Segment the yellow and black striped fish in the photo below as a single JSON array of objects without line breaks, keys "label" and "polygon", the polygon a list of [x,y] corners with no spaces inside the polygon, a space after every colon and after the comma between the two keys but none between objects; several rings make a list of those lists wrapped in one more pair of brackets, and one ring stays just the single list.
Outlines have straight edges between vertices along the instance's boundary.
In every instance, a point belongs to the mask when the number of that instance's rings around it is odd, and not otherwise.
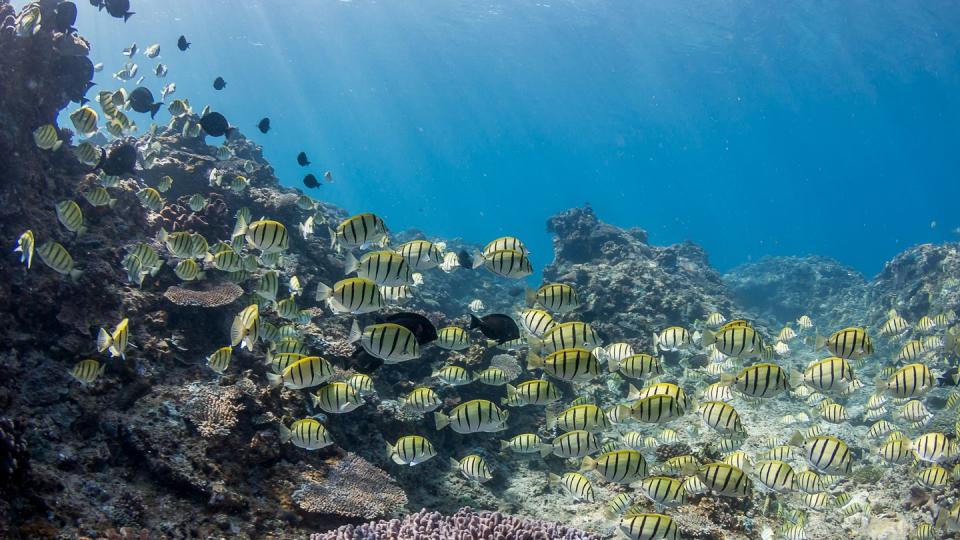
[{"label": "yellow and black striped fish", "polygon": [[436,456],[436,451],[432,443],[424,437],[417,435],[407,435],[399,438],[394,445],[387,443],[387,452],[389,457],[396,463],[400,465],[405,465],[414,466],[424,462]]},{"label": "yellow and black striped fish", "polygon": [[512,279],[520,279],[530,275],[533,273],[532,265],[527,255],[519,251],[511,250],[500,250],[483,255],[481,261],[483,266],[495,274]]},{"label": "yellow and black striped fish", "polygon": [[396,250],[405,260],[408,266],[415,271],[419,271],[431,269],[438,266],[443,260],[443,254],[440,248],[435,243],[425,240],[414,240],[401,244]]},{"label": "yellow and black striped fish", "polygon": [[313,405],[328,413],[335,414],[347,413],[356,409],[362,405],[363,401],[356,389],[346,382],[335,382],[326,385],[320,388],[317,393],[311,396]]},{"label": "yellow and black striped fish", "polygon": [[35,246],[35,237],[32,230],[27,230],[19,236],[14,252],[21,252],[20,262],[25,265],[28,270],[31,269]]},{"label": "yellow and black striped fish", "polygon": [[59,137],[57,129],[53,124],[46,124],[33,131],[33,135],[34,141],[37,147],[43,150],[48,150],[57,151],[62,145],[62,141]]},{"label": "yellow and black striped fish", "polygon": [[793,375],[793,379],[801,379],[805,383],[821,392],[832,393],[843,392],[855,378],[853,370],[849,363],[846,359],[838,357],[830,357],[825,359],[811,363],[801,376]]},{"label": "yellow and black striped fish", "polygon": [[472,454],[458,460],[451,458],[450,465],[456,468],[468,479],[482,483],[491,479],[492,475],[486,462],[480,455]]},{"label": "yellow and black striped fish", "polygon": [[549,354],[560,350],[577,348],[591,350],[602,345],[599,336],[588,323],[576,321],[557,324],[545,332],[540,340],[532,337],[528,340],[532,348],[539,349],[540,354]]},{"label": "yellow and black striped fish", "polygon": [[659,333],[653,333],[654,352],[665,351],[676,351],[682,348],[686,347],[692,343],[692,338],[690,332],[685,328],[678,326],[671,326]]},{"label": "yellow and black striped fish", "polygon": [[92,167],[96,165],[100,162],[102,155],[100,150],[92,144],[87,142],[83,142],[73,149],[74,156],[83,164]]},{"label": "yellow and black striped fish", "polygon": [[83,384],[91,384],[102,375],[107,366],[94,359],[86,359],[78,362],[69,372],[72,377]]},{"label": "yellow and black striped fish", "polygon": [[281,252],[286,250],[289,246],[289,236],[286,227],[282,224],[273,220],[259,220],[251,223],[241,228],[248,244],[264,253]]},{"label": "yellow and black striped fish", "polygon": [[525,330],[534,336],[540,338],[545,333],[554,327],[556,324],[552,316],[544,310],[529,308],[521,311],[520,316],[520,321]]},{"label": "yellow and black striped fish", "polygon": [[69,231],[75,233],[79,236],[86,231],[82,212],[78,204],[72,200],[65,200],[56,204],[55,208],[58,221]]},{"label": "yellow and black striped fish", "polygon": [[542,457],[546,457],[552,454],[565,459],[574,459],[583,458],[592,453],[597,452],[600,448],[600,441],[596,435],[585,430],[573,430],[560,435],[553,439],[551,443],[543,443],[540,448],[540,453]]},{"label": "yellow and black striped fish", "polygon": [[645,495],[655,503],[659,505],[668,506],[674,506],[686,504],[687,494],[684,488],[682,480],[664,476],[650,476],[642,480],[639,485]]},{"label": "yellow and black striped fish", "polygon": [[680,536],[678,526],[671,517],[662,514],[652,513],[635,513],[628,510],[619,523],[619,530],[630,540],[678,540]]},{"label": "yellow and black striped fish", "polygon": [[681,409],[685,411],[689,407],[691,403],[685,391],[676,384],[667,382],[661,382],[639,389],[630,384],[627,399],[631,401],[639,400],[650,396],[663,395],[671,396],[676,399]]},{"label": "yellow and black striped fish", "polygon": [[776,364],[762,363],[746,367],[736,375],[722,374],[720,383],[731,384],[742,394],[756,398],[768,398],[776,396],[789,388],[788,375],[785,370]]},{"label": "yellow and black striped fish", "polygon": [[733,406],[724,402],[704,402],[699,405],[698,409],[705,424],[720,433],[743,433],[743,429],[739,415]]},{"label": "yellow and black striped fish", "polygon": [[84,136],[89,137],[97,132],[98,115],[92,108],[85,106],[73,111],[69,116],[78,133]]},{"label": "yellow and black striped fish", "polygon": [[440,329],[437,333],[438,337],[434,343],[439,347],[443,349],[457,351],[469,348],[471,344],[469,333],[461,327],[449,326]]},{"label": "yellow and black striped fish", "polygon": [[634,378],[641,378],[649,376],[654,376],[662,374],[663,370],[659,358],[653,356],[645,353],[640,353],[629,356],[620,360],[610,357],[608,360],[608,368],[610,372],[618,372],[627,377]]},{"label": "yellow and black striped fish", "polygon": [[588,456],[583,458],[581,472],[595,470],[602,475],[605,480],[616,483],[628,484],[639,480],[647,476],[647,463],[639,451],[631,449],[622,449],[602,454],[595,460]]},{"label": "yellow and black striped fish", "polygon": [[115,357],[119,356],[125,360],[125,349],[127,348],[129,335],[129,320],[125,317],[115,328],[113,332],[108,332],[105,328],[100,328],[97,339],[97,346],[98,352],[108,351],[111,357]]},{"label": "yellow and black striped fish", "polygon": [[794,477],[796,487],[800,490],[809,494],[825,491],[826,486],[821,476],[814,471],[810,470],[805,470],[807,471],[796,472]]},{"label": "yellow and black striped fish", "polygon": [[879,332],[879,335],[884,336],[898,336],[907,330],[909,326],[906,320],[898,315],[888,319],[882,326]]},{"label": "yellow and black striped fish", "polygon": [[579,298],[574,288],[569,285],[560,283],[549,283],[542,286],[535,291],[527,289],[526,300],[528,306],[539,304],[546,310],[559,313],[567,313],[576,309],[580,303]]},{"label": "yellow and black striped fish", "polygon": [[939,432],[931,432],[921,435],[912,441],[912,447],[917,459],[928,462],[941,462],[950,460],[956,457],[958,452],[957,443],[949,439],[946,434]]},{"label": "yellow and black striped fish", "polygon": [[537,405],[547,405],[560,399],[561,395],[560,391],[554,384],[547,380],[543,379],[535,379],[522,382],[515,386],[508,384],[506,386],[507,397],[503,401],[504,404],[510,404],[514,406]]},{"label": "yellow and black striped fish", "polygon": [[283,372],[288,367],[292,364],[308,356],[308,355],[296,352],[281,352],[269,351],[267,354],[267,358],[265,364],[269,366],[273,372],[278,374]]},{"label": "yellow and black striped fish", "polygon": [[760,355],[763,349],[763,341],[759,334],[750,326],[741,326],[713,332],[706,328],[703,333],[702,346],[714,344],[717,350],[728,356],[740,358]]},{"label": "yellow and black striped fish", "polygon": [[473,379],[470,373],[463,367],[454,365],[447,365],[442,367],[438,370],[433,372],[431,376],[439,379],[445,383],[454,386],[459,386],[469,384]]},{"label": "yellow and black striped fish", "polygon": [[757,462],[754,468],[757,479],[767,488],[776,492],[786,492],[796,489],[795,482],[795,473],[792,467],[783,461],[775,460]]},{"label": "yellow and black striped fish", "polygon": [[827,338],[816,336],[815,341],[815,349],[820,349],[825,347],[835,356],[846,359],[857,359],[872,354],[873,350],[872,341],[864,328],[848,327],[834,333]]},{"label": "yellow and black striped fish", "polygon": [[843,405],[836,403],[827,403],[821,405],[821,417],[827,422],[835,424],[841,423],[849,419],[846,409]]},{"label": "yellow and black striped fish", "polygon": [[919,363],[915,363],[904,366],[897,370],[889,380],[882,384],[882,387],[897,398],[906,398],[920,396],[926,393],[930,390],[935,387],[936,381],[931,371],[925,364]]},{"label": "yellow and black striped fish", "polygon": [[447,414],[436,412],[434,414],[436,429],[441,430],[448,426],[454,431],[461,434],[484,432],[497,432],[506,429],[506,422],[510,412],[500,409],[490,401],[481,399],[466,402],[457,406]]},{"label": "yellow and black striped fish", "polygon": [[417,387],[404,397],[400,399],[400,404],[404,407],[419,413],[431,412],[439,408],[442,404],[441,400],[434,390],[428,387]]},{"label": "yellow and black striped fish", "polygon": [[720,496],[733,497],[741,497],[749,495],[752,487],[752,482],[743,470],[728,464],[719,462],[705,465],[697,471],[697,476],[709,490]]},{"label": "yellow and black striped fish", "polygon": [[555,415],[548,411],[546,418],[546,426],[551,430],[554,426],[563,431],[583,430],[595,433],[605,431],[611,427],[610,422],[601,408],[593,404],[583,404],[570,407]]},{"label": "yellow and black striped fish", "polygon": [[383,297],[380,289],[375,282],[364,278],[355,277],[342,280],[337,282],[332,289],[323,284],[318,285],[316,296],[317,301],[326,300],[330,308],[336,312],[358,314],[373,312],[383,307]]},{"label": "yellow and black striped fish", "polygon": [[488,243],[482,251],[482,255],[487,255],[496,251],[505,250],[515,250],[525,254],[529,252],[521,240],[515,237],[509,236],[503,236],[505,237],[500,237]]},{"label": "yellow and black striped fish", "polygon": [[647,423],[658,423],[671,420],[684,414],[684,410],[679,401],[675,397],[668,395],[651,395],[638,400],[631,405],[631,414],[634,419],[640,422]]},{"label": "yellow and black striped fish", "polygon": [[[846,475],[850,473],[852,466],[852,454],[848,445],[843,441],[835,437],[822,435],[811,438],[803,443],[804,454],[809,465],[821,473],[832,475]],[[795,435],[790,443],[797,443],[802,437]]]},{"label": "yellow and black striped fish", "polygon": [[919,483],[925,487],[932,489],[943,487],[949,482],[950,474],[946,469],[938,465],[931,465],[918,471],[916,477]]},{"label": "yellow and black striped fish", "polygon": [[317,356],[307,356],[291,364],[279,374],[267,373],[266,377],[272,386],[284,386],[291,389],[301,389],[310,388],[325,383],[334,376],[333,367],[327,360]]},{"label": "yellow and black striped fish", "polygon": [[214,371],[221,374],[225,372],[229,365],[232,357],[232,346],[225,346],[212,353],[207,359],[207,365]]},{"label": "yellow and black striped fish", "polygon": [[385,323],[369,325],[361,331],[355,320],[349,338],[349,343],[359,342],[362,348],[369,354],[384,361],[385,364],[394,364],[414,359],[420,357],[420,348],[415,336],[410,330],[403,326],[392,323]]},{"label": "yellow and black striped fish", "polygon": [[544,444],[538,435],[534,433],[524,433],[512,437],[508,440],[501,440],[500,445],[501,451],[511,450],[516,453],[526,454],[539,452]]},{"label": "yellow and black striped fish", "polygon": [[588,350],[579,348],[572,348],[559,350],[542,357],[531,351],[527,358],[527,370],[541,369],[551,376],[569,382],[583,382],[588,381],[598,376],[600,371],[599,362],[595,356]]},{"label": "yellow and black striped fish", "polygon": [[373,251],[365,254],[358,260],[348,253],[345,265],[345,273],[349,274],[353,272],[357,272],[357,277],[368,279],[380,285],[389,286],[397,286],[413,282],[412,273],[403,256],[393,251]]},{"label": "yellow and black striped fish", "polygon": [[326,428],[318,421],[312,418],[307,418],[295,421],[289,429],[281,424],[279,427],[281,442],[290,442],[296,446],[308,450],[315,450],[323,448],[333,444],[333,440]]},{"label": "yellow and black striped fish", "polygon": [[364,213],[348,218],[339,224],[335,230],[329,229],[331,240],[330,247],[361,248],[382,242],[386,237],[388,231],[382,219],[371,213]]},{"label": "yellow and black striped fish", "polygon": [[501,386],[507,383],[510,379],[507,373],[502,369],[495,367],[489,367],[476,374],[475,379],[481,383],[493,386]]},{"label": "yellow and black striped fish", "polygon": [[136,196],[143,206],[155,212],[159,212],[164,206],[164,202],[160,194],[153,188],[148,187],[142,189],[137,192]]},{"label": "yellow and black striped fish", "polygon": [[589,480],[582,474],[575,472],[567,472],[562,477],[551,473],[549,476],[550,483],[555,485],[559,484],[571,495],[579,501],[584,501],[592,503],[595,501],[594,490],[592,485]]}]

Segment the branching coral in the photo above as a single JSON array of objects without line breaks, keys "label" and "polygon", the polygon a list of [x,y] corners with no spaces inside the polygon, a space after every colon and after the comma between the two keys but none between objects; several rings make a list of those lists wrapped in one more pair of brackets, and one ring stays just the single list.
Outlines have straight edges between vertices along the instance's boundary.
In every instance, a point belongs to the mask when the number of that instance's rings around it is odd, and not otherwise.
[{"label": "branching coral", "polygon": [[476,512],[469,508],[463,508],[450,517],[424,510],[401,519],[372,522],[357,526],[347,525],[330,532],[312,535],[310,540],[396,540],[413,538],[455,540],[498,539],[525,540],[599,540],[601,536],[551,522],[535,520],[494,512]]}]

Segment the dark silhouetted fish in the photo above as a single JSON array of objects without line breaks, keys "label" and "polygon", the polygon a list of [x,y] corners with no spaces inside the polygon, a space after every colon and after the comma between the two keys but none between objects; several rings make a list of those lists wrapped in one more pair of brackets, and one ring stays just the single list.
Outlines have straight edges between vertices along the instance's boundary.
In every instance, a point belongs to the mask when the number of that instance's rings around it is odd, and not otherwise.
[{"label": "dark silhouetted fish", "polygon": [[128,143],[122,145],[111,150],[107,156],[101,159],[100,167],[104,173],[110,176],[122,176],[135,173],[135,166],[137,158],[137,152],[136,147]]},{"label": "dark silhouetted fish", "polygon": [[55,21],[54,26],[57,31],[65,33],[74,30],[73,24],[75,24],[77,16],[77,7],[75,3],[67,1],[58,5],[55,10]]},{"label": "dark silhouetted fish", "polygon": [[209,112],[201,118],[200,123],[201,127],[206,134],[215,137],[226,136],[228,140],[237,129],[230,127],[225,117],[221,114],[217,112]]},{"label": "dark silhouetted fish", "polygon": [[125,23],[135,13],[130,11],[130,0],[103,0],[101,4],[97,7],[101,9],[105,8],[110,15],[116,18],[123,18]]},{"label": "dark silhouetted fish", "polygon": [[133,110],[139,113],[145,113],[149,112],[152,119],[163,104],[159,102],[154,102],[154,98],[150,90],[145,87],[139,87],[132,91],[128,98],[128,103]]},{"label": "dark silhouetted fish", "polygon": [[265,117],[266,118],[261,119],[257,126],[260,132],[264,134],[268,133],[270,129],[270,119]]},{"label": "dark silhouetted fish", "polygon": [[955,367],[951,367],[944,372],[938,379],[939,386],[956,386],[960,385],[960,368]]},{"label": "dark silhouetted fish", "polygon": [[473,256],[465,250],[461,250],[457,255],[459,264],[461,268],[468,269],[473,269]]},{"label": "dark silhouetted fish", "polygon": [[401,312],[386,317],[386,322],[400,325],[406,328],[412,332],[421,346],[436,340],[438,337],[436,328],[431,321],[424,316],[416,313],[408,312]]},{"label": "dark silhouetted fish", "polygon": [[315,175],[311,173],[306,175],[303,179],[304,185],[309,188],[319,188],[320,184]]},{"label": "dark silhouetted fish", "polygon": [[221,77],[218,76],[215,80],[213,84],[214,89],[219,91],[225,88],[226,84],[225,80]]},{"label": "dark silhouetted fish", "polygon": [[520,337],[520,333],[519,328],[513,318],[507,315],[501,314],[490,314],[478,319],[477,317],[471,314],[471,329],[478,329],[488,338],[496,341],[502,343],[516,339]]},{"label": "dark silhouetted fish", "polygon": [[178,40],[177,45],[179,50],[181,51],[185,51],[190,47],[191,43],[189,43],[186,39],[184,35],[181,35]]},{"label": "dark silhouetted fish", "polygon": [[310,165],[310,162],[307,157],[305,153],[306,152],[300,152],[297,157],[297,161],[300,166],[305,166]]}]

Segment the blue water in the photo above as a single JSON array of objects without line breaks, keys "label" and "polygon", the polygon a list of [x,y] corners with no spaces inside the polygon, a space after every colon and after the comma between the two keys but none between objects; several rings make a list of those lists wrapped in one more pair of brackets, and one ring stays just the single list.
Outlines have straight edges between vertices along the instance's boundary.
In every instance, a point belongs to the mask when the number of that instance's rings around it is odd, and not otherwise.
[{"label": "blue water", "polygon": [[[914,243],[957,239],[960,162],[957,146],[960,118],[960,6],[956,2],[918,1],[771,2],[767,1],[524,1],[384,0],[380,1],[132,0],[135,15],[126,25],[80,0],[79,28],[94,43],[93,61],[106,63],[95,90],[119,86],[110,76],[127,60],[119,51],[135,40],[141,48],[158,41],[171,74],[161,81],[152,75],[155,62],[136,56],[154,94],[172,80],[197,111],[208,103],[260,144],[285,184],[298,186],[304,173],[331,170],[336,180],[311,194],[356,212],[375,211],[395,230],[414,227],[438,237],[460,236],[479,242],[514,233],[530,244],[535,264],[542,268],[552,257],[544,220],[557,211],[589,202],[605,222],[649,229],[652,243],[670,243],[690,238],[704,246],[720,270],[768,254],[832,256],[871,275],[889,258]],[[274,130],[263,136],[253,127],[262,116],[272,117]],[[194,44],[186,54],[174,48],[181,32]],[[294,160],[303,149],[315,164],[304,170]],[[223,92],[214,92],[211,81],[220,74],[229,84]]]}]

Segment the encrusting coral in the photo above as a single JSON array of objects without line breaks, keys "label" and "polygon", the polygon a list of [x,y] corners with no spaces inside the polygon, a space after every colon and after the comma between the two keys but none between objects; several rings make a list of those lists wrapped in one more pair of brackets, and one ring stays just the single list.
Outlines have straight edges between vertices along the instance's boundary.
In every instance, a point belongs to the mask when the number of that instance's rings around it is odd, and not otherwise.
[{"label": "encrusting coral", "polygon": [[385,472],[354,453],[348,452],[344,456],[338,459],[322,472],[314,470],[303,473],[303,481],[292,494],[292,499],[304,512],[341,516],[351,518],[373,519],[393,515],[403,511],[408,501],[403,489],[397,486],[395,480]]},{"label": "encrusting coral", "polygon": [[235,301],[245,293],[241,287],[232,283],[224,282],[213,284],[199,284],[196,289],[190,289],[178,286],[169,286],[164,295],[169,301],[179,306],[214,308],[227,305]]}]

